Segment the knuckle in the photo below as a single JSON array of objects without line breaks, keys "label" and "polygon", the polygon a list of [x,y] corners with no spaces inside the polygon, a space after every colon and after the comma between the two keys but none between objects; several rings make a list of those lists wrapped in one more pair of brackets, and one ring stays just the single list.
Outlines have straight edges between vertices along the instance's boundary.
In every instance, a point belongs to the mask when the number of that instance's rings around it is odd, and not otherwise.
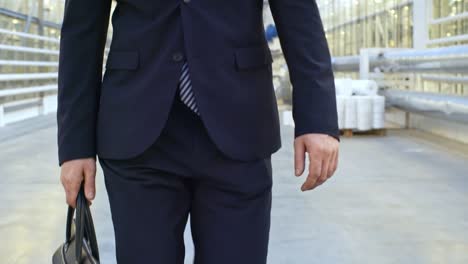
[{"label": "knuckle", "polygon": [[323,144],[317,144],[315,147],[315,148],[318,152],[322,152],[324,148]]},{"label": "knuckle", "polygon": [[318,179],[319,177],[320,179],[321,173],[321,171],[320,170],[316,170],[313,172],[314,178]]},{"label": "knuckle", "polygon": [[308,140],[310,141],[306,141],[305,144],[305,149],[308,151],[312,150],[317,147],[316,146],[315,142]]},{"label": "knuckle", "polygon": [[331,154],[330,148],[329,148],[326,146],[322,146],[320,149],[320,153],[325,156],[329,156],[330,152]]}]

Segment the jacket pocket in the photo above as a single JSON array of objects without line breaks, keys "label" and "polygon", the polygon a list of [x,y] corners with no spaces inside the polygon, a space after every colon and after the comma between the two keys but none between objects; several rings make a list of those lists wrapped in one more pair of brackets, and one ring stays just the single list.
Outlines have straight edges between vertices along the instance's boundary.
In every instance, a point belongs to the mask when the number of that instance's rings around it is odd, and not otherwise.
[{"label": "jacket pocket", "polygon": [[235,58],[236,64],[238,69],[253,69],[267,65],[272,63],[273,59],[270,51],[268,47],[263,45],[254,46],[239,48],[235,49]]},{"label": "jacket pocket", "polygon": [[138,51],[119,51],[111,50],[108,55],[107,61],[106,64],[106,69],[114,69],[133,70],[138,68],[140,60]]}]

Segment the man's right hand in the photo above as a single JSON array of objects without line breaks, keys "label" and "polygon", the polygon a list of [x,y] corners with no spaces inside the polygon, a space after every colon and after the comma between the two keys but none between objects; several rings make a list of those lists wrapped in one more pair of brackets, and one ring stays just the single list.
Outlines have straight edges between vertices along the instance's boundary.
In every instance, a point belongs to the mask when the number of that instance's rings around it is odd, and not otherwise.
[{"label": "man's right hand", "polygon": [[64,162],[61,167],[61,174],[60,178],[61,182],[64,187],[66,195],[66,203],[74,208],[76,207],[76,199],[82,182],[84,179],[84,190],[87,200],[91,203],[95,196],[95,184],[96,166],[96,162],[95,158],[86,158],[84,159],[77,159]]}]

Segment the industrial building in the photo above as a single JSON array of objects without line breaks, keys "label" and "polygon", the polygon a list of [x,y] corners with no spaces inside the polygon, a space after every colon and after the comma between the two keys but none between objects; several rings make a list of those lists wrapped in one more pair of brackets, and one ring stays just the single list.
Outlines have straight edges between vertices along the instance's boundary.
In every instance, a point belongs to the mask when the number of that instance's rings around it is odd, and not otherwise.
[{"label": "industrial building", "polygon": [[[294,177],[293,122],[291,118],[291,86],[287,66],[269,9],[269,0],[264,0],[264,22],[273,58],[273,80],[280,109],[282,148],[272,158],[274,179],[272,220],[268,264],[307,264],[311,263],[352,264],[374,263],[383,264],[468,264],[468,65],[468,0],[315,0],[319,9],[332,57],[336,84],[338,113],[343,131],[357,134],[350,136],[344,133],[340,145],[340,163],[336,174],[316,190],[306,194],[299,191],[303,178]],[[53,252],[65,237],[66,204],[57,166],[56,128],[57,85],[60,32],[66,0],[0,0],[0,263],[49,263]],[[102,263],[116,263],[114,237],[103,175],[99,169],[96,179],[97,195],[92,207]],[[193,264],[194,248],[190,240],[190,232],[186,230],[186,264]],[[113,30],[110,24],[104,58],[105,64]]]}]

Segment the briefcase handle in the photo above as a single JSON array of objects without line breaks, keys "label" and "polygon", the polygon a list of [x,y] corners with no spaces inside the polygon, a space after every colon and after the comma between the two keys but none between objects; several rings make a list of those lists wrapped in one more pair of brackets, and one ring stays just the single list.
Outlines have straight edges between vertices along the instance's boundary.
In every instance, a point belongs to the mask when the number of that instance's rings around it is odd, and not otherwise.
[{"label": "briefcase handle", "polygon": [[[97,241],[93,222],[90,209],[84,194],[84,183],[82,183],[79,191],[77,197],[76,204],[75,233],[75,257],[76,261],[80,261],[81,257],[83,245],[83,238],[88,240],[92,255],[95,259],[99,261],[99,255]],[[66,241],[68,245],[71,241],[71,231],[73,219],[73,215],[75,210],[73,207],[69,206],[68,207],[66,230]]]}]

